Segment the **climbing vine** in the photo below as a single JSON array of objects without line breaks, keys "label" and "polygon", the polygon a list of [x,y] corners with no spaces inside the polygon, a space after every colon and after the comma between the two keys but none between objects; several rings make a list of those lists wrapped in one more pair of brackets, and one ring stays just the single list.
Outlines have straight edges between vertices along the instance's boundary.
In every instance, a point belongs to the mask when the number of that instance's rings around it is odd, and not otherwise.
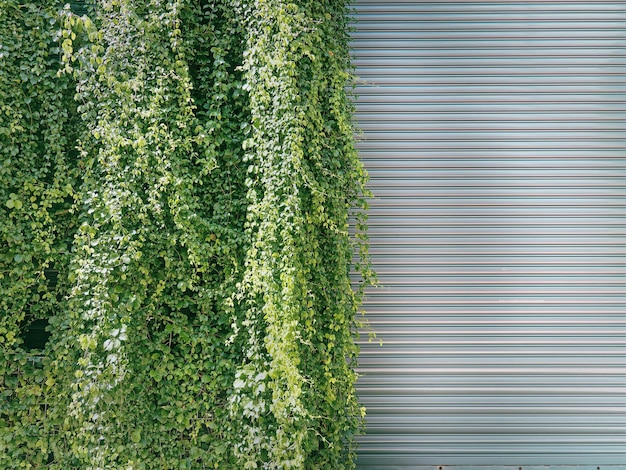
[{"label": "climbing vine", "polygon": [[49,461],[51,442],[58,431],[58,422],[50,416],[56,382],[50,367],[50,356],[42,352],[42,344],[25,347],[23,337],[27,330],[44,327],[56,312],[67,310],[68,281],[67,276],[73,236],[77,223],[72,212],[79,175],[74,147],[76,118],[72,81],[67,77],[57,78],[59,50],[56,34],[59,24],[57,10],[51,2],[23,3],[10,0],[1,0],[0,6],[0,144],[0,468],[24,468],[41,467]]},{"label": "climbing vine", "polygon": [[[345,1],[213,0],[103,0],[65,6],[55,1],[34,3],[0,0],[0,67],[1,211],[0,245],[0,331],[0,468],[351,468],[354,464],[354,435],[361,429],[363,413],[355,394],[355,326],[362,290],[350,283],[354,254],[360,255],[361,287],[371,281],[364,231],[366,177],[354,146],[349,95],[348,7]],[[28,333],[35,325],[45,325],[51,339],[36,348],[29,344]]]},{"label": "climbing vine", "polygon": [[240,295],[247,309],[243,326],[250,347],[245,364],[239,369],[235,395],[231,399],[231,413],[246,416],[235,451],[250,469],[262,462],[268,462],[271,468],[300,468],[307,464],[314,468],[340,468],[351,459],[350,436],[358,428],[360,413],[353,389],[356,376],[351,369],[356,353],[351,330],[358,300],[351,288],[348,273],[353,250],[348,235],[348,209],[360,205],[365,178],[353,145],[348,102],[344,93],[348,64],[345,5],[341,2],[259,2],[255,2],[248,26],[248,45],[244,64],[246,87],[250,95],[252,134],[243,144],[247,151],[249,212],[247,230],[251,237]]}]

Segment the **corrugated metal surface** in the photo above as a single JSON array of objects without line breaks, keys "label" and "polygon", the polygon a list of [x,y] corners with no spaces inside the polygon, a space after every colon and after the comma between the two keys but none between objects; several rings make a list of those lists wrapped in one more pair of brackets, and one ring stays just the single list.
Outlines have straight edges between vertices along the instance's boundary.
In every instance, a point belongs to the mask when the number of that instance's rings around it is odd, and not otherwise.
[{"label": "corrugated metal surface", "polygon": [[359,469],[436,468],[440,465],[508,468],[533,465],[626,468],[626,1],[410,1],[358,0],[353,48],[359,77],[357,123],[365,134],[360,146],[376,197],[370,211],[371,247],[382,287],[370,293],[366,305],[371,326],[383,343],[363,341],[359,393],[369,413],[367,434],[361,438]]}]

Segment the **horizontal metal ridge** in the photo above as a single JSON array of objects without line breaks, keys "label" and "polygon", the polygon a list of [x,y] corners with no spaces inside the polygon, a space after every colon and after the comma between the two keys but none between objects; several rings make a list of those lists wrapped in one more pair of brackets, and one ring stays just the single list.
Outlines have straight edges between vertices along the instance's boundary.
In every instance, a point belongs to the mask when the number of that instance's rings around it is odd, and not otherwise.
[{"label": "horizontal metal ridge", "polygon": [[[422,130],[418,128],[405,131],[396,130],[392,131],[384,130],[374,130],[367,133],[371,143],[390,140],[395,141],[439,141],[444,140],[448,142],[452,141],[469,142],[477,141],[482,142],[515,141],[548,142],[557,142],[565,140],[587,141],[585,146],[602,147],[606,141],[613,142],[617,145],[626,145],[626,135],[618,130],[603,130],[595,129],[591,131],[572,130],[564,131],[536,131],[530,132],[517,130],[497,131],[481,131],[463,132],[456,130]],[[591,145],[588,141],[594,141]]]},{"label": "horizontal metal ridge", "polygon": [[560,94],[548,92],[541,94],[528,90],[525,97],[523,93],[496,92],[488,93],[472,93],[470,89],[468,93],[443,93],[435,95],[428,93],[390,95],[392,94],[364,96],[359,102],[359,106],[371,105],[379,103],[393,104],[397,103],[425,105],[429,103],[437,104],[442,103],[446,104],[451,100],[464,105],[476,102],[484,104],[497,103],[515,103],[521,101],[528,103],[536,102],[544,104],[566,102],[570,104],[581,104],[594,103],[601,104],[623,103],[626,94],[591,94]]},{"label": "horizontal metal ridge", "polygon": [[[425,422],[420,426],[400,426],[400,434],[404,437],[399,442],[410,442],[411,436],[417,431],[416,441],[423,445],[451,443],[470,445],[471,444],[484,444],[487,436],[495,443],[503,443],[504,436],[495,430],[490,433],[482,422],[473,424],[483,431],[470,434],[464,433],[465,437],[451,436],[451,426],[445,427],[436,423]],[[556,426],[550,426],[551,430],[543,430],[539,433],[531,431],[530,427],[519,426],[518,431],[511,433],[515,438],[516,444],[545,443],[546,439],[550,437],[552,442],[559,444],[582,442],[585,436],[575,432],[569,432],[563,428],[569,423],[559,423],[560,414],[545,415],[544,419],[537,419],[537,425],[545,424],[549,425],[549,419],[554,417]],[[597,428],[590,434],[588,443],[593,442],[606,445],[614,445],[625,441],[621,435],[624,429],[620,429],[613,423],[609,423],[612,432],[602,431]],[[424,433],[423,427],[427,424],[432,424],[436,426],[430,434]],[[388,431],[388,426],[379,425],[375,428],[381,432]],[[585,415],[580,415],[581,422],[585,422]],[[471,424],[471,415],[467,417],[468,424]],[[515,424],[515,415],[509,416]],[[559,435],[552,434],[559,431]],[[467,425],[464,430],[468,432]]]},{"label": "horizontal metal ridge", "polygon": [[464,307],[478,306],[485,307],[496,305],[509,307],[507,311],[512,311],[516,308],[523,307],[528,308],[533,306],[543,310],[550,307],[559,306],[585,307],[588,312],[593,312],[601,310],[603,306],[616,307],[624,307],[626,303],[626,296],[607,297],[606,295],[578,295],[574,294],[560,295],[551,295],[543,294],[540,299],[535,296],[525,296],[517,294],[497,295],[468,295],[464,294],[458,295],[422,295],[400,296],[387,292],[387,295],[381,293],[375,298],[371,298],[365,301],[364,306],[367,310],[371,305],[375,307],[390,306],[405,306],[414,308],[418,310],[422,308],[429,309],[436,306],[456,307],[460,310]]},{"label": "horizontal metal ridge", "polygon": [[501,11],[521,11],[525,13],[532,11],[539,12],[548,11],[558,15],[573,11],[596,12],[607,10],[620,12],[623,5],[623,1],[608,1],[596,0],[591,5],[589,1],[581,0],[549,0],[503,1],[467,0],[462,1],[456,0],[439,0],[435,1],[421,0],[396,0],[392,2],[381,2],[381,0],[359,0],[355,6],[355,10],[359,12],[360,16],[369,12],[380,14],[392,12],[400,12],[405,13],[411,11],[423,12],[428,11],[450,11],[455,13],[464,8],[474,12],[483,12],[487,14],[493,14],[495,8]]},{"label": "horizontal metal ridge", "polygon": [[[580,366],[617,367],[622,366],[626,356],[620,355],[619,351],[607,352],[600,357],[594,356],[585,356],[579,353],[575,355],[569,355],[553,351],[548,360],[537,355],[531,356],[520,354],[519,348],[516,354],[510,353],[494,356],[475,354],[471,357],[458,353],[454,355],[434,354],[409,354],[398,348],[383,348],[391,351],[385,354],[375,355],[376,351],[365,347],[359,370],[366,372],[371,371],[370,367],[388,366],[390,359],[394,361],[394,366],[421,366],[448,365],[452,363],[459,367],[466,365],[478,367],[487,367],[520,365],[529,366],[549,366],[557,368],[564,366]],[[426,399],[415,397],[397,397],[392,401],[383,395],[372,395],[382,404],[423,403]],[[443,397],[430,397],[428,403],[443,401]],[[618,397],[619,402],[626,406],[626,397]],[[546,401],[557,400],[553,397],[547,396]],[[595,406],[599,403],[591,401],[589,406]],[[525,399],[531,404],[536,400]],[[603,400],[601,404],[607,404],[607,400]],[[493,406],[494,398],[489,400]],[[562,404],[560,397],[557,402]],[[370,404],[374,400],[370,398]]]},{"label": "horizontal metal ridge", "polygon": [[[462,359],[470,360],[474,364],[479,364],[496,356],[511,363],[513,358],[523,360],[525,364],[542,363],[544,357],[568,358],[579,361],[584,360],[593,360],[593,363],[602,364],[609,358],[618,358],[620,362],[624,360],[619,348],[600,346],[593,348],[552,347],[548,346],[525,348],[521,346],[509,348],[476,347],[467,347],[461,352],[454,350],[447,350],[417,349],[411,353],[411,358],[422,363],[428,363],[436,360],[450,362],[461,363]],[[373,343],[360,342],[361,352],[365,362],[358,368],[363,378],[370,364],[381,364],[383,360],[392,361],[402,357],[407,352],[401,345],[392,345],[384,348],[386,350],[394,351],[398,354],[384,356],[377,354],[371,345]],[[445,396],[427,396],[395,395],[393,402],[404,398],[421,402],[437,398],[445,398]],[[360,391],[361,396],[378,396],[382,391],[363,387]],[[535,402],[536,398],[521,395],[517,398]],[[560,395],[551,393],[542,397],[542,400]],[[385,343],[373,342],[380,351]],[[624,394],[619,390],[615,396],[623,400]],[[511,397],[496,396],[503,401]],[[368,355],[375,357],[376,361],[368,360]],[[591,397],[587,398],[594,403],[599,403]],[[388,395],[385,402],[390,402]],[[605,403],[604,397],[600,403]],[[381,395],[383,400],[385,395]]]},{"label": "horizontal metal ridge", "polygon": [[478,19],[457,20],[451,19],[432,20],[422,15],[416,15],[412,18],[408,15],[401,15],[397,17],[390,15],[379,15],[377,21],[359,21],[359,32],[378,31],[389,31],[392,25],[394,32],[411,31],[419,29],[420,33],[429,32],[443,32],[452,31],[456,32],[475,31],[479,33],[500,31],[507,33],[522,31],[544,31],[549,30],[559,32],[565,31],[577,33],[581,31],[600,31],[600,32],[623,29],[626,25],[626,21],[614,18],[608,19],[604,17],[600,19],[585,21],[582,17],[566,19],[557,19],[546,17],[542,18],[538,16],[532,20],[520,16],[504,18],[486,17],[482,20]]},{"label": "horizontal metal ridge", "polygon": [[541,95],[552,94],[563,94],[568,95],[584,93],[590,93],[594,96],[606,94],[626,94],[626,87],[615,84],[576,85],[556,83],[548,86],[534,86],[513,84],[485,85],[472,84],[432,85],[424,85],[412,87],[394,86],[383,86],[371,87],[359,85],[355,90],[359,95],[359,102],[363,102],[373,94],[372,98],[391,98],[399,95],[414,96],[427,95],[435,91],[439,94],[448,95],[484,93],[488,95],[492,94],[515,93],[531,93],[535,92]]},{"label": "horizontal metal ridge", "polygon": [[[529,181],[516,178],[501,178],[498,182],[482,190],[478,184],[457,189],[453,194],[441,194],[431,185],[422,188],[418,186],[419,180],[410,185],[405,179],[398,179],[395,185],[391,179],[389,184],[372,185],[381,195],[370,201],[370,214],[385,216],[393,216],[411,209],[419,209],[443,208],[441,216],[451,216],[458,215],[457,210],[471,209],[475,211],[480,209],[493,210],[492,214],[484,212],[486,216],[499,214],[498,208],[502,207],[511,208],[510,215],[515,215],[517,210],[531,207],[559,209],[577,208],[582,216],[586,209],[601,206],[605,208],[624,208],[624,200],[614,195],[606,188],[602,189],[596,186],[582,187],[577,197],[570,194],[568,182],[555,188],[543,190],[541,182]],[[519,195],[520,191],[531,189],[537,193],[537,197],[524,199]],[[443,178],[447,182],[453,182],[455,178]],[[505,188],[509,181],[513,187]],[[608,220],[604,225],[611,225]],[[563,211],[564,216],[568,211]],[[401,197],[404,190],[404,198]]]},{"label": "horizontal metal ridge", "polygon": [[540,55],[497,57],[499,56],[473,54],[469,57],[446,56],[444,53],[434,57],[418,57],[392,56],[365,58],[357,56],[353,61],[356,65],[365,68],[373,66],[380,67],[392,67],[401,70],[405,68],[416,67],[434,69],[442,67],[502,68],[522,68],[527,69],[531,67],[538,69],[545,67],[552,71],[557,67],[574,67],[581,68],[586,66],[595,67],[600,66],[607,67],[608,71],[617,70],[625,65],[626,61],[623,55],[613,56],[599,54],[587,57],[549,56],[544,57]]},{"label": "horizontal metal ridge", "polygon": [[[567,336],[573,336],[577,337],[584,336],[612,337],[626,334],[626,325],[616,322],[607,324],[585,325],[571,325],[564,319],[559,323],[537,323],[537,325],[487,325],[483,324],[475,325],[461,323],[438,325],[408,322],[389,324],[384,322],[371,324],[377,326],[378,333],[396,336],[429,336],[448,335],[456,337],[463,336],[471,337],[480,336],[491,337],[495,335],[502,336],[528,337],[536,338],[546,336],[554,337]],[[626,352],[622,355],[626,358]]]},{"label": "horizontal metal ridge", "polygon": [[[551,186],[548,179],[535,177],[531,179],[527,178],[502,177],[497,180],[490,180],[486,177],[476,178],[471,181],[452,176],[447,178],[442,176],[428,178],[424,177],[413,180],[399,177],[371,181],[370,188],[376,190],[380,189],[391,190],[404,189],[416,191],[421,187],[425,190],[438,188],[444,186],[457,187],[461,190],[469,192],[478,188],[484,188],[483,194],[487,194],[491,191],[502,191],[503,196],[507,195],[507,189],[514,190],[522,188],[531,189],[539,193],[546,191],[565,191],[571,188],[580,187],[582,192],[586,191],[599,190],[603,187],[608,190],[620,187],[617,179],[605,178],[605,180],[598,178],[583,180],[572,178],[561,178]],[[372,198],[374,204],[379,198]],[[611,221],[607,221],[607,225],[611,225]]]},{"label": "horizontal metal ridge", "polygon": [[[579,261],[579,263],[565,263],[561,257],[551,257],[542,261],[549,261],[551,264],[541,264],[542,259],[524,260],[524,263],[511,264],[511,261],[523,259],[509,256],[505,258],[492,257],[493,263],[484,262],[480,264],[467,263],[472,258],[462,258],[456,263],[441,264],[437,263],[429,264],[435,257],[430,257],[413,261],[409,260],[401,264],[387,265],[379,263],[380,269],[378,273],[383,276],[394,274],[418,275],[431,276],[436,275],[455,274],[468,276],[486,274],[521,274],[535,276],[541,275],[548,276],[552,274],[569,275],[585,274],[592,276],[599,274],[626,274],[626,263],[619,263],[619,258],[616,264],[604,264],[605,258],[599,258],[597,265],[588,261],[596,259],[592,257],[588,257]],[[535,264],[529,261],[540,261]],[[400,271],[399,266],[404,266]],[[472,260],[478,260],[477,256]]]},{"label": "horizontal metal ridge", "polygon": [[[351,33],[351,37],[356,41],[363,39],[371,41],[376,40],[396,39],[409,40],[431,40],[442,37],[448,40],[468,39],[472,40],[485,39],[498,40],[502,38],[509,39],[539,39],[550,40],[561,39],[584,40],[618,40],[623,39],[621,23],[616,23],[613,28],[606,28],[607,24],[602,24],[595,28],[558,29],[546,28],[540,30],[518,29],[497,29],[488,30],[476,28],[474,29],[456,30],[452,28],[437,30],[414,30],[414,24],[406,23],[404,29],[396,28],[391,28],[387,24],[387,29],[371,27],[367,31],[358,24],[358,30]],[[410,24],[411,28],[407,29]]]},{"label": "horizontal metal ridge", "polygon": [[[492,395],[503,397],[513,397],[521,396],[542,398],[548,395],[567,396],[582,396],[595,397],[600,400],[606,396],[618,396],[623,393],[623,386],[615,385],[596,384],[592,382],[567,386],[550,384],[530,386],[522,384],[509,385],[505,384],[465,384],[461,383],[451,384],[433,384],[391,382],[386,376],[384,381],[379,383],[374,381],[371,377],[365,374],[360,379],[370,393],[390,394],[396,391],[397,395],[416,396],[443,396],[466,397]],[[601,424],[601,419],[596,422]]]},{"label": "horizontal metal ridge", "polygon": [[[393,150],[368,149],[364,144],[364,139],[357,140],[357,146],[362,157],[369,165],[374,166],[378,164],[382,168],[386,167],[383,163],[386,157],[389,168],[420,168],[426,166],[440,165],[449,166],[450,161],[457,163],[457,167],[470,164],[471,167],[489,166],[493,167],[495,162],[501,162],[505,166],[517,165],[521,167],[539,165],[549,165],[559,161],[558,168],[576,166],[580,168],[595,167],[599,168],[610,167],[625,168],[623,153],[620,149],[557,149],[545,150],[541,152],[532,152],[521,149],[517,150],[491,148],[486,150],[468,150],[442,149],[436,152],[420,148]],[[590,165],[597,161],[597,166]]]},{"label": "horizontal metal ridge", "polygon": [[548,274],[538,271],[533,277],[526,274],[512,274],[504,270],[496,275],[486,275],[462,273],[454,275],[430,274],[402,274],[388,275],[382,274],[378,279],[382,288],[397,285],[407,285],[418,284],[422,286],[458,285],[465,286],[489,286],[512,285],[526,286],[539,285],[561,285],[596,284],[609,285],[616,284],[623,287],[624,283],[622,277],[603,273],[597,274],[589,273],[585,275],[581,274],[572,274],[563,271],[556,273]]},{"label": "horizontal metal ridge", "polygon": [[612,197],[608,195],[579,197],[562,197],[546,195],[526,198],[501,194],[500,197],[474,195],[461,197],[443,196],[438,198],[421,196],[389,197],[380,197],[372,201],[371,207],[414,208],[425,207],[429,208],[436,207],[487,207],[494,208],[503,206],[510,207],[518,206],[529,207],[575,207],[579,208],[590,207],[626,207],[626,201],[618,196]]},{"label": "horizontal metal ridge", "polygon": [[[532,74],[525,74],[519,73],[514,75],[502,73],[480,74],[447,74],[443,73],[435,74],[410,74],[406,73],[401,75],[385,74],[380,70],[371,68],[368,74],[364,75],[361,70],[357,70],[357,74],[354,81],[355,85],[379,88],[385,86],[402,86],[445,85],[449,84],[460,85],[490,84],[499,85],[525,85],[537,83],[536,77]],[[541,78],[547,87],[559,84],[578,85],[589,84],[591,76],[596,84],[602,84],[619,85],[624,83],[624,74],[607,74],[596,72],[589,71],[579,74],[544,74]]]},{"label": "horizontal metal ridge", "polygon": [[[513,62],[509,64],[486,63],[477,61],[464,64],[455,64],[451,59],[435,65],[425,66],[418,62],[411,64],[396,64],[382,69],[376,66],[362,67],[358,69],[359,77],[378,76],[383,70],[391,75],[416,74],[417,71],[421,75],[452,74],[462,74],[470,76],[477,75],[495,75],[516,73],[526,75],[540,75],[565,76],[569,75],[590,76],[603,76],[616,75],[623,76],[626,72],[626,66],[620,63],[614,65],[601,63],[594,66],[582,64],[571,63],[560,65],[556,65],[548,63],[529,66],[520,61]],[[602,66],[601,71],[597,70],[597,66]]]},{"label": "horizontal metal ridge", "polygon": [[595,217],[604,216],[615,217],[626,216],[626,207],[622,205],[618,206],[605,205],[600,207],[550,206],[552,205],[536,206],[519,201],[506,207],[500,206],[486,207],[478,205],[471,205],[466,207],[452,206],[445,205],[445,211],[438,206],[387,207],[371,206],[368,212],[371,217],[395,217],[408,216],[415,217],[441,214],[447,217],[461,216],[465,217],[474,215],[490,217],[503,216],[501,217],[526,216],[545,217],[554,215],[561,216],[570,216],[574,215]]},{"label": "horizontal metal ridge", "polygon": [[493,55],[505,57],[509,55],[549,56],[558,55],[575,57],[579,52],[588,57],[599,51],[608,53],[607,55],[621,57],[623,52],[614,48],[614,41],[600,38],[585,38],[581,39],[571,38],[508,38],[504,37],[496,41],[478,38],[470,39],[439,38],[430,40],[421,40],[417,41],[396,37],[383,41],[377,40],[355,39],[351,41],[350,56],[354,59],[380,57],[409,57],[413,56],[433,57],[452,56],[461,57],[475,54],[480,55]]},{"label": "horizontal metal ridge", "polygon": [[[429,43],[421,41],[413,44],[398,41],[398,48],[390,48],[388,43],[373,42],[360,40],[352,42],[351,54],[353,61],[366,60],[382,60],[410,58],[417,59],[439,59],[448,58],[472,60],[483,58],[503,59],[522,58],[534,58],[538,59],[551,57],[596,59],[597,62],[604,62],[604,59],[625,57],[626,53],[621,49],[616,49],[614,43],[610,46],[603,41],[596,40],[580,41],[536,41],[532,42],[516,40],[500,41],[496,44],[479,41],[448,41],[448,43],[437,41]],[[381,54],[383,46],[387,53]],[[625,47],[626,41],[622,41]]]},{"label": "horizontal metal ridge", "polygon": [[397,233],[411,234],[418,233],[418,230],[436,225],[440,227],[472,227],[483,228],[487,226],[503,229],[508,229],[512,231],[518,228],[526,228],[531,227],[535,228],[544,227],[550,228],[567,227],[573,230],[586,227],[590,224],[604,226],[611,228],[624,228],[623,218],[609,218],[588,216],[571,217],[555,216],[550,219],[546,218],[526,217],[509,217],[505,218],[485,216],[479,219],[467,217],[434,216],[418,218],[382,218],[378,221],[374,219],[369,219],[370,234],[383,231],[386,226],[388,234],[389,223],[393,224]]},{"label": "horizontal metal ridge", "polygon": [[565,111],[577,113],[593,112],[598,113],[622,113],[626,112],[625,104],[605,102],[600,105],[598,102],[590,103],[560,103],[556,107],[554,103],[548,104],[538,102],[532,103],[519,103],[515,102],[505,103],[438,103],[434,106],[426,103],[357,103],[357,112],[361,113],[368,112],[379,112],[383,110],[387,113],[419,113],[423,112],[430,113],[466,113],[470,112],[483,113],[501,113],[506,112],[515,113],[535,113],[539,114],[546,113],[561,113]]},{"label": "horizontal metal ridge", "polygon": [[[573,123],[545,122],[538,121],[532,122],[517,121],[497,123],[493,121],[489,122],[472,121],[440,122],[429,122],[425,119],[413,121],[398,119],[390,119],[381,125],[376,123],[364,122],[360,124],[360,130],[367,132],[399,132],[408,133],[414,136],[419,133],[433,137],[443,134],[466,135],[472,133],[478,136],[488,133],[495,135],[499,133],[519,133],[532,135],[534,140],[543,135],[558,138],[566,133],[588,133],[589,127],[594,124],[588,122]],[[608,133],[617,133],[626,127],[626,123],[620,122],[595,124],[593,133],[597,133],[597,137],[601,138],[603,134],[608,138],[619,139],[619,135],[612,135]],[[622,162],[613,162],[613,165],[626,168],[626,163]],[[375,138],[376,134],[371,135]]]},{"label": "horizontal metal ridge", "polygon": [[[543,11],[535,9],[515,11],[508,10],[478,12],[471,9],[444,12],[431,9],[418,8],[415,12],[405,8],[401,11],[379,11],[370,12],[360,8],[358,20],[360,29],[369,23],[373,25],[385,24],[387,22],[402,23],[410,20],[419,22],[430,27],[431,23],[462,23],[479,24],[521,22],[538,23],[541,28],[545,27],[541,22],[556,23],[562,23],[581,22],[583,26],[594,25],[599,22],[603,22],[611,24],[620,21],[618,8],[611,8],[602,9],[590,8],[578,11],[560,10],[556,16],[554,10]],[[422,30],[426,28],[418,28]]]}]

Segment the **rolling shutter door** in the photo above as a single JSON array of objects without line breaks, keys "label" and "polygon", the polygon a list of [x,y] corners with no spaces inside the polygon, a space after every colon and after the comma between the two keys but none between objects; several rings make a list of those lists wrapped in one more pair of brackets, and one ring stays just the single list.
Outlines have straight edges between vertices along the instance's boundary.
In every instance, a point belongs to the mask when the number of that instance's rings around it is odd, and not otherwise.
[{"label": "rolling shutter door", "polygon": [[371,253],[382,286],[370,292],[365,305],[371,327],[383,343],[362,341],[359,394],[368,411],[367,432],[361,437],[358,465],[361,469],[476,467],[516,468],[543,465],[589,469],[626,468],[626,1],[411,1],[357,0],[353,50],[359,79],[356,122],[364,134],[359,146],[375,195],[370,212]]}]

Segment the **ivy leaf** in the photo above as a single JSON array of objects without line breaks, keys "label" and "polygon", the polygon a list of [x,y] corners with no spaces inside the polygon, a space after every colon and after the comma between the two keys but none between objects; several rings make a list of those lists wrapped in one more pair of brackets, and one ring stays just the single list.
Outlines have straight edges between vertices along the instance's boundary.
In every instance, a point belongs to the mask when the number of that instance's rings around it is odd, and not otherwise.
[{"label": "ivy leaf", "polygon": [[131,438],[132,442],[137,443],[139,443],[141,440],[141,430],[139,429],[135,429],[131,434]]}]

